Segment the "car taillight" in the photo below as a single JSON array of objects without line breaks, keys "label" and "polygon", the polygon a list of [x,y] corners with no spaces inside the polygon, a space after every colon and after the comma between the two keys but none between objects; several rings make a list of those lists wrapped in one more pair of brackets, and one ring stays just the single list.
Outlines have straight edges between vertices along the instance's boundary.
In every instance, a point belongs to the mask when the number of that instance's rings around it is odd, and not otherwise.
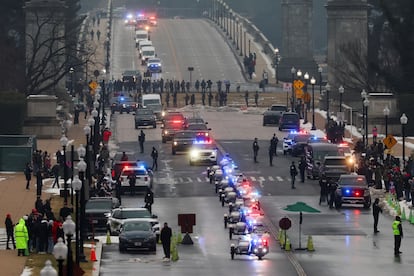
[{"label": "car taillight", "polygon": [[114,171],[112,168],[111,173],[112,178],[115,178],[115,169]]},{"label": "car taillight", "polygon": [[144,181],[148,181],[148,177],[146,175],[144,178]]}]

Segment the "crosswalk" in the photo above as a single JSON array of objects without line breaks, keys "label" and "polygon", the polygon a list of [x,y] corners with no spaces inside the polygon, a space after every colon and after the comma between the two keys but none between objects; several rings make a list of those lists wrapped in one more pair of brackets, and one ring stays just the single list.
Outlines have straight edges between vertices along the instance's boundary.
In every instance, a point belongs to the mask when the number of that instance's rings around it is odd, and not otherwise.
[{"label": "crosswalk", "polygon": [[[154,176],[154,183],[156,183],[159,185],[179,184],[198,183],[208,183],[209,179],[206,177],[201,176],[197,177],[166,177]],[[251,181],[256,183],[273,182],[290,182],[291,178],[289,177],[275,176],[247,176],[247,179]]]}]

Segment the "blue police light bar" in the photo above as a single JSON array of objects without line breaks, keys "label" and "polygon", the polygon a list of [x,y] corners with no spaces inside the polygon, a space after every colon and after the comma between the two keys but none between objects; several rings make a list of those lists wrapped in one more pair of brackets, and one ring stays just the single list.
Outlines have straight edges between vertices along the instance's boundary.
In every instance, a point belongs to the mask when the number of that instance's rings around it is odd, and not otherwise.
[{"label": "blue police light bar", "polygon": [[126,99],[123,97],[121,97],[120,100],[123,101]]},{"label": "blue police light bar", "polygon": [[345,192],[348,194],[350,194],[351,190],[350,189],[346,189]]}]

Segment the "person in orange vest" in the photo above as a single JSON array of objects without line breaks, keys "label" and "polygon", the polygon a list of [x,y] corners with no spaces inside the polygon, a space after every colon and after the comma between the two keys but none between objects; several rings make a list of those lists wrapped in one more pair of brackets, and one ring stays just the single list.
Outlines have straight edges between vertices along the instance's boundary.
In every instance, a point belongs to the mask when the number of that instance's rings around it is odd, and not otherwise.
[{"label": "person in orange vest", "polygon": [[376,143],[377,139],[378,131],[377,132],[377,128],[378,127],[374,126],[372,131],[373,139],[373,143]]}]

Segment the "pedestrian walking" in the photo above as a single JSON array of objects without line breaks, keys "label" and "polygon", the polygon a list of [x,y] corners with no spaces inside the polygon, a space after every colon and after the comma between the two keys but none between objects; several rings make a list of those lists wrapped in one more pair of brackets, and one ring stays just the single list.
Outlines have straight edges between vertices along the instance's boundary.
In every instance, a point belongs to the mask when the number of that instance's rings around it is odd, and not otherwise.
[{"label": "pedestrian walking", "polygon": [[164,254],[165,255],[164,259],[170,259],[170,246],[171,242],[172,232],[171,228],[168,226],[167,222],[165,222],[160,234],[160,238],[162,243]]},{"label": "pedestrian walking", "polygon": [[293,160],[290,166],[290,170],[291,182],[291,187],[292,189],[296,189],[295,186],[295,179],[297,174],[298,174],[296,166],[294,161]]},{"label": "pedestrian walking", "polygon": [[187,92],[185,95],[185,105],[187,106],[189,103],[190,97]]},{"label": "pedestrian walking", "polygon": [[145,208],[151,213],[152,213],[152,205],[154,202],[154,194],[150,188],[148,186],[147,188],[144,200],[145,204]]},{"label": "pedestrian walking", "polygon": [[320,197],[319,204],[320,206],[322,202],[327,202],[328,194],[328,185],[326,181],[319,180],[320,190]]},{"label": "pedestrian walking", "polygon": [[128,157],[125,151],[122,153],[122,155],[120,161],[128,161]]},{"label": "pedestrian walking", "polygon": [[98,42],[100,39],[100,37],[101,33],[99,29],[98,29],[96,33],[97,37]]},{"label": "pedestrian walking", "polygon": [[52,170],[51,170],[54,177],[54,181],[52,185],[52,188],[55,188],[56,185],[58,189],[59,187],[60,189],[59,182],[59,174],[60,168],[58,164],[55,164],[52,168]]},{"label": "pedestrian walking", "polygon": [[273,161],[274,151],[272,147],[273,146],[269,146],[268,155],[269,153],[269,162],[270,166],[273,166]]},{"label": "pedestrian walking", "polygon": [[138,138],[140,149],[140,153],[144,153],[144,148],[145,136],[145,132],[144,134],[143,130],[141,130]]},{"label": "pedestrian walking", "polygon": [[7,250],[11,250],[11,248],[9,246],[9,242],[11,239],[13,246],[13,248],[16,249],[16,245],[14,237],[14,225],[10,214],[8,214],[6,215],[5,224],[7,237],[6,248]]},{"label": "pedestrian walking", "polygon": [[246,107],[250,106],[248,104],[249,97],[249,93],[246,89],[244,97],[245,99]]},{"label": "pedestrian walking", "polygon": [[398,216],[396,216],[394,221],[392,225],[393,232],[394,236],[394,254],[396,257],[400,257],[399,256],[402,252],[400,251],[401,241],[403,237],[403,231],[401,222],[401,218]]},{"label": "pedestrian walking", "polygon": [[377,139],[378,131],[376,126],[374,126],[372,130],[373,139],[373,143],[374,145],[377,141]]},{"label": "pedestrian walking", "polygon": [[338,187],[336,183],[332,181],[331,180],[328,184],[329,201],[329,207],[331,210],[334,206],[335,197],[335,193]]},{"label": "pedestrian walking", "polygon": [[130,193],[133,197],[135,194],[135,189],[136,181],[136,177],[134,172],[131,172],[129,176],[128,177],[130,188]]},{"label": "pedestrian walking", "polygon": [[193,92],[190,99],[190,103],[193,107],[195,104],[195,95]]},{"label": "pedestrian walking", "polygon": [[301,180],[302,183],[304,183],[305,179],[305,175],[306,165],[307,167],[306,161],[304,157],[301,157],[301,159],[299,163],[299,168]]},{"label": "pedestrian walking", "polygon": [[379,205],[379,200],[377,197],[374,202],[372,208],[373,206],[373,210],[374,226],[374,232],[375,234],[381,231],[378,230],[379,213],[381,212],[382,214],[382,209]]},{"label": "pedestrian walking", "polygon": [[26,180],[26,189],[29,190],[30,182],[31,181],[31,177],[33,170],[29,162],[27,162],[25,166],[24,172]]},{"label": "pedestrian walking", "polygon": [[254,162],[257,163],[258,163],[257,158],[258,152],[260,147],[259,146],[258,142],[258,138],[254,138],[253,144],[252,145],[254,158]]},{"label": "pedestrian walking", "polygon": [[158,161],[157,163],[158,157],[158,152],[154,146],[152,149],[151,156],[153,160],[153,163],[151,169],[157,171],[158,169]]},{"label": "pedestrian walking", "polygon": [[91,39],[92,40],[94,40],[94,32],[92,29],[90,33]]},{"label": "pedestrian walking", "polygon": [[43,179],[42,171],[39,169],[36,174],[36,194],[39,198],[40,197],[42,193]]},{"label": "pedestrian walking", "polygon": [[273,151],[274,156],[277,156],[277,147],[279,140],[275,133],[274,133],[272,138],[271,139],[270,143]]},{"label": "pedestrian walking", "polygon": [[29,236],[25,221],[23,218],[20,218],[19,223],[15,226],[14,230],[14,234],[16,241],[16,247],[18,251],[18,256],[25,256],[25,252],[28,248],[28,244]]}]

